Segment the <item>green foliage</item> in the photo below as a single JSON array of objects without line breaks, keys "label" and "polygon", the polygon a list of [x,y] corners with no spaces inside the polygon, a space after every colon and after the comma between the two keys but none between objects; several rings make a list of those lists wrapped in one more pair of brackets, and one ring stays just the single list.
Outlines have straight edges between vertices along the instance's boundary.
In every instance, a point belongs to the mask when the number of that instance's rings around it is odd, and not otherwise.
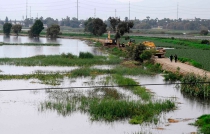
[{"label": "green foliage", "polygon": [[162,76],[164,76],[164,80],[167,81],[174,81],[181,80],[182,76],[183,77],[178,71],[174,73],[170,72],[164,72],[166,73]]},{"label": "green foliage", "polygon": [[86,58],[94,58],[94,55],[88,52],[80,52],[79,54],[79,58],[85,59]]},{"label": "green foliage", "polygon": [[28,32],[30,38],[31,37],[39,37],[39,35],[44,28],[43,26],[43,22],[40,20],[36,20],[35,22]]},{"label": "green foliage", "polygon": [[110,23],[112,30],[112,31],[116,32],[116,28],[119,23],[120,23],[120,19],[113,17],[109,17],[109,19],[108,19]]},{"label": "green foliage", "polygon": [[182,57],[178,58],[179,61],[183,63],[186,63],[187,62],[194,66],[198,68],[202,68],[202,65],[199,63],[193,60],[188,58],[183,58]]},{"label": "green foliage", "polygon": [[204,134],[209,134],[210,130],[210,115],[203,115],[199,117],[198,116],[198,121],[197,119],[194,125],[199,127],[199,131]]},{"label": "green foliage", "polygon": [[55,24],[51,25],[51,26],[47,28],[46,36],[52,38],[57,38],[58,34],[59,36],[60,30],[60,26],[56,24]]},{"label": "green foliage", "polygon": [[188,84],[183,84],[181,87],[181,92],[191,97],[195,97],[201,99],[210,99],[210,84],[206,83],[202,83],[205,82],[206,82],[209,80],[205,77],[203,77],[197,76],[193,74],[189,74],[182,77],[181,82],[186,83]]},{"label": "green foliage", "polygon": [[115,35],[115,39],[117,39],[124,35],[125,33],[129,33],[131,28],[135,25],[134,24],[132,21],[122,21],[118,23],[117,27],[117,31]]},{"label": "green foliage", "polygon": [[11,23],[5,23],[3,26],[3,31],[5,35],[9,35],[11,31],[12,25]]},{"label": "green foliage", "polygon": [[144,50],[142,54],[140,54],[140,58],[143,60],[147,60],[151,59],[152,55],[152,52],[148,50]]},{"label": "green foliage", "polygon": [[158,64],[151,63],[148,63],[144,64],[146,67],[148,71],[156,73],[160,73],[162,70],[162,69],[161,65],[157,63]]},{"label": "green foliage", "polygon": [[209,40],[203,40],[202,39],[201,44],[205,44],[209,45]]},{"label": "green foliage", "polygon": [[18,36],[18,35],[21,31],[22,29],[22,25],[18,24],[16,24],[12,26],[12,29],[14,33]]},{"label": "green foliage", "polygon": [[[100,65],[114,65],[118,64],[123,60],[116,57],[114,58],[102,56],[95,56],[92,58],[79,58],[75,56],[75,58],[70,60],[70,59],[60,55],[49,55],[47,56],[35,56],[27,58],[0,58],[0,63],[1,65],[4,64],[22,66],[52,66],[50,65],[59,66],[83,66]],[[87,53],[88,57],[90,56]],[[86,55],[87,54],[83,55],[86,56]],[[92,57],[91,54],[90,57]]]},{"label": "green foliage", "polygon": [[201,30],[200,33],[202,35],[208,35],[208,30]]},{"label": "green foliage", "polygon": [[144,60],[141,58],[140,57],[140,56],[146,48],[144,44],[140,43],[139,45],[133,45],[128,49],[128,53],[129,57],[130,57],[134,60],[143,62],[142,61]]},{"label": "green foliage", "polygon": [[96,36],[102,36],[106,31],[106,29],[107,25],[99,18],[90,18],[84,23],[85,27],[85,32],[89,32]]},{"label": "green foliage", "polygon": [[102,47],[104,45],[102,43],[97,41],[94,46],[97,47]]},{"label": "green foliage", "polygon": [[64,54],[66,53],[62,53],[61,56],[62,58],[66,58],[71,59],[78,58],[76,56],[70,53]]}]

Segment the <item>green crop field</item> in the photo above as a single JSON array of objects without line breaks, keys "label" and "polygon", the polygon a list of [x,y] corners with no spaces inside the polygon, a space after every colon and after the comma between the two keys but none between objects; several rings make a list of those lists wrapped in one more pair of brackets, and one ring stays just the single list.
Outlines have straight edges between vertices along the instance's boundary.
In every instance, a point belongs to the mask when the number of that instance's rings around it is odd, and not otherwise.
[{"label": "green crop field", "polygon": [[[135,39],[136,43],[139,43],[145,41],[150,41],[154,42],[157,47],[173,48],[175,49],[166,49],[166,57],[169,57],[172,53],[172,55],[177,54],[179,58],[186,58],[191,59],[201,64],[203,69],[210,71],[210,45],[202,44],[201,45],[201,40],[185,40],[162,38],[143,37],[137,36],[135,36],[130,38]],[[126,42],[125,40],[121,39],[121,42]]]}]

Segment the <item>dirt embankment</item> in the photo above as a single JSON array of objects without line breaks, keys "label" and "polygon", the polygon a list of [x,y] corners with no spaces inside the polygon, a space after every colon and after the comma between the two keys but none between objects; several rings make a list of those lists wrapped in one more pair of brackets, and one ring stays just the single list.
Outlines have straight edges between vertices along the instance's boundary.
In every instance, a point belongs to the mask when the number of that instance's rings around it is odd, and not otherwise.
[{"label": "dirt embankment", "polygon": [[175,63],[174,60],[172,63],[169,58],[156,58],[155,61],[155,63],[158,63],[162,65],[162,69],[167,71],[176,72],[178,69],[179,67],[179,71],[182,75],[183,74],[193,73],[200,76],[204,76],[206,75],[209,79],[210,77],[210,72],[200,69],[190,65],[184,63],[178,62]]}]

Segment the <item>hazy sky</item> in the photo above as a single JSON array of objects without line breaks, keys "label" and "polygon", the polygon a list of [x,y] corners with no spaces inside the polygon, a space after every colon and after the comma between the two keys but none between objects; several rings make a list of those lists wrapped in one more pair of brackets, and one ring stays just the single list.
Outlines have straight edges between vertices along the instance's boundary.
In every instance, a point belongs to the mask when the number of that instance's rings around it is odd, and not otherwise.
[{"label": "hazy sky", "polygon": [[[106,20],[110,16],[115,17],[115,16],[119,17],[123,19],[130,16],[130,19],[144,19],[148,16],[154,19],[156,18],[161,19],[165,18],[176,19],[177,17],[177,10],[178,12],[178,18],[189,19],[196,18],[194,17],[205,19],[210,19],[210,0],[83,0],[78,0],[78,19],[86,19],[89,17],[98,17]],[[66,16],[73,17],[77,17],[77,0],[0,0],[0,19],[5,21],[6,15],[10,19],[15,20],[21,20],[26,17],[26,7],[27,7],[27,17],[34,17],[32,18],[43,16],[44,18],[49,17],[56,19],[66,18]],[[129,10],[129,1],[130,1],[130,13]],[[26,6],[26,1],[28,1],[27,6]]]}]

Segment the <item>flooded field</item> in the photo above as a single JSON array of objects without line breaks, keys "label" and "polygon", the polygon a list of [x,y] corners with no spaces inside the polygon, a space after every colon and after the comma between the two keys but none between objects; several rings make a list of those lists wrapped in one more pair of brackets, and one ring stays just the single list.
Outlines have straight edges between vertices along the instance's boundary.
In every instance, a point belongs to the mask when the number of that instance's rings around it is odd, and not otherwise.
[{"label": "flooded field", "polygon": [[29,37],[19,36],[18,38],[15,36],[5,37],[2,35],[0,35],[0,42],[11,43],[55,43],[62,44],[59,46],[35,46],[15,45],[4,45],[0,46],[0,58],[18,58],[29,57],[37,55],[53,55],[65,53],[71,53],[74,55],[79,55],[80,52],[90,52],[96,55],[101,55],[102,53],[93,47],[88,46],[85,41],[78,40],[74,39],[57,39],[53,41],[45,38],[33,39],[27,38]]},{"label": "flooded field", "polygon": [[[38,79],[20,80],[0,80],[0,117],[1,133],[10,134],[18,133],[25,134],[67,134],[71,133],[84,134],[130,134],[140,133],[165,134],[189,134],[197,131],[197,128],[188,124],[194,122],[196,118],[204,114],[208,114],[210,110],[210,106],[208,102],[203,102],[186,97],[180,92],[180,88],[175,85],[147,85],[145,86],[150,92],[154,94],[155,98],[162,99],[169,99],[174,100],[177,106],[176,110],[169,112],[162,113],[160,116],[160,122],[156,125],[152,123],[144,123],[141,125],[133,125],[129,124],[129,119],[120,120],[111,122],[103,121],[92,121],[89,113],[76,110],[69,112],[59,110],[49,107],[45,107],[44,104],[49,104],[49,102],[64,102],[74,95],[87,95],[94,90],[93,86],[104,86],[105,76],[103,75],[99,75],[96,77],[64,78],[59,85],[54,86],[41,84]],[[59,54],[63,52],[68,53],[72,53],[76,55],[81,51],[88,52],[95,54],[101,53],[87,45],[86,45],[84,41],[65,39],[58,39],[57,41],[62,45],[55,47],[50,46],[38,47],[45,50],[41,52],[34,46],[0,46],[0,57],[28,57],[41,54]],[[1,74],[19,75],[26,74],[32,74],[38,71],[47,72],[61,72],[76,70],[79,67],[63,67],[49,66],[45,67],[39,66],[30,67],[22,66],[0,65]],[[143,85],[146,84],[165,84],[162,75],[148,76],[128,76]],[[122,95],[123,93],[125,98],[134,99],[138,99],[138,97],[130,92],[121,88],[116,88]],[[104,66],[97,65],[92,68],[110,69],[115,66]],[[0,42],[14,42],[13,36],[9,38],[12,40],[7,40],[0,36]],[[16,40],[22,43],[29,41],[27,37],[21,37],[20,39]],[[9,91],[14,89],[30,89],[23,91]],[[47,40],[41,37],[40,42],[47,42]],[[169,118],[174,119],[173,123],[168,120]]]}]

